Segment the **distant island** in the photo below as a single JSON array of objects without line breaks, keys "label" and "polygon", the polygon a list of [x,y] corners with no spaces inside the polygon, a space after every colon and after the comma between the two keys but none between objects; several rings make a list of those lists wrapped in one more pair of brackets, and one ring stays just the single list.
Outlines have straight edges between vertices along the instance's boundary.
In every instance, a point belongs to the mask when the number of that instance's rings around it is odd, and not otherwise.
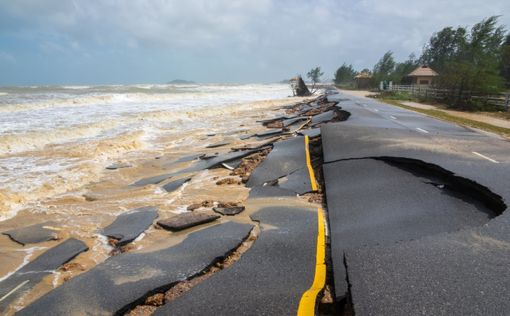
[{"label": "distant island", "polygon": [[166,83],[168,84],[197,84],[193,81],[191,81],[179,79],[174,79],[176,80],[173,80],[169,82]]}]

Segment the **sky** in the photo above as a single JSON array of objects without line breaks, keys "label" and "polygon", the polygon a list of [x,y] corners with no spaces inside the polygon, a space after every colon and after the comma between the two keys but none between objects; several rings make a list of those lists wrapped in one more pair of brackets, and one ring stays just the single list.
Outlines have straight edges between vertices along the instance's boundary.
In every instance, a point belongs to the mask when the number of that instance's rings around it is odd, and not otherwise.
[{"label": "sky", "polygon": [[405,60],[412,52],[419,56],[424,45],[433,33],[447,26],[471,26],[486,17],[500,15],[499,23],[510,28],[510,0],[429,0],[425,1],[393,0],[164,0],[0,0],[0,85],[164,83],[174,79],[182,79],[205,83],[263,83],[276,82],[300,74],[305,75],[311,67],[320,66],[325,74],[323,79],[332,79],[335,71],[343,62],[353,65],[355,69],[371,68],[387,50],[393,51],[397,60]]}]

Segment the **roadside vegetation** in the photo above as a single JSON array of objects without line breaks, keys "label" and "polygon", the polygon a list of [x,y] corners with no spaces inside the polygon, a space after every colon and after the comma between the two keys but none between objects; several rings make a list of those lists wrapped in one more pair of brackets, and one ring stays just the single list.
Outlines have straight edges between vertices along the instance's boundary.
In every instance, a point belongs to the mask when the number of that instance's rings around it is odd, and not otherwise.
[{"label": "roadside vegetation", "polygon": [[[368,88],[378,88],[380,81],[404,85],[411,84],[408,74],[420,65],[426,65],[440,73],[434,83],[434,88],[443,89],[448,92],[438,101],[452,109],[472,111],[498,111],[503,110],[476,99],[471,96],[484,96],[510,92],[510,35],[502,25],[498,25],[498,16],[492,16],[481,21],[470,28],[464,27],[446,27],[432,35],[418,58],[412,53],[406,61],[396,62],[392,51],[386,52],[374,66],[372,70],[364,69],[357,72],[352,65],[344,63],[336,71],[334,81],[339,88],[358,88],[357,75],[366,74],[365,79],[370,78]],[[432,102],[431,98],[423,100],[402,92],[396,92],[389,95],[384,95],[383,98]]]}]

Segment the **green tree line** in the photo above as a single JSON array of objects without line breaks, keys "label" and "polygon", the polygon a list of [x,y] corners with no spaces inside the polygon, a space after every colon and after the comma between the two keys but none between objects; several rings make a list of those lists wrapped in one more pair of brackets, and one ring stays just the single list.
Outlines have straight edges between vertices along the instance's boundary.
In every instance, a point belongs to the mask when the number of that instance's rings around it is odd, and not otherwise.
[{"label": "green tree line", "polygon": [[[408,74],[420,65],[427,65],[440,74],[435,83],[437,87],[452,90],[451,100],[454,104],[466,102],[465,96],[474,94],[483,95],[498,93],[510,88],[510,33],[506,34],[505,28],[498,24],[498,16],[492,16],[481,21],[470,28],[462,27],[446,27],[438,32],[434,33],[425,45],[419,59],[413,53],[404,62],[396,62],[392,51],[386,52],[374,66],[371,73],[372,77],[372,86],[377,86],[380,81],[392,81],[396,84],[410,84]],[[335,83],[340,85],[352,83],[356,75],[360,73],[354,70],[352,66],[345,63],[335,72]]]}]

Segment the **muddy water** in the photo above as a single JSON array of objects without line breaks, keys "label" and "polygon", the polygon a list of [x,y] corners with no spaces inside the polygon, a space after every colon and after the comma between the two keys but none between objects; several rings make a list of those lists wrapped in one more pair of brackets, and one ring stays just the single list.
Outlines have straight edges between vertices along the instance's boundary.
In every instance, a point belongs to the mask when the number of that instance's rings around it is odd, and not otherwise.
[{"label": "muddy water", "polygon": [[[280,87],[268,86],[253,90],[236,88],[235,93],[230,92],[193,95],[195,104],[192,109],[172,106],[165,110],[165,102],[175,102],[168,96],[158,95],[158,106],[150,105],[151,111],[141,110],[129,103],[130,111],[108,116],[105,111],[88,111],[89,116],[105,116],[91,118],[76,112],[87,112],[88,103],[78,104],[81,99],[72,104],[68,114],[76,114],[84,124],[66,117],[60,118],[52,112],[53,126],[42,118],[34,118],[25,113],[28,118],[36,120],[31,131],[23,131],[22,123],[3,121],[0,153],[0,232],[49,220],[57,222],[61,239],[75,237],[85,242],[91,250],[79,255],[68,269],[58,271],[48,277],[32,291],[13,304],[12,313],[70,278],[87,270],[109,257],[112,249],[105,238],[97,233],[99,229],[108,225],[121,213],[137,207],[154,206],[158,208],[159,218],[167,218],[186,210],[188,205],[206,200],[230,202],[245,200],[249,191],[242,185],[215,185],[217,180],[229,177],[230,171],[222,168],[194,173],[192,179],[178,190],[168,193],[158,186],[130,187],[129,184],[144,177],[177,171],[191,165],[194,161],[178,163],[177,159],[191,154],[225,152],[237,145],[253,142],[253,140],[240,141],[239,136],[265,129],[256,120],[283,114],[280,106],[295,103],[299,100],[285,97],[289,92]],[[12,241],[5,235],[0,235],[0,278],[4,278],[56,243],[51,242],[22,246]],[[152,226],[131,245],[129,251],[149,251],[179,243],[190,231],[173,234]],[[23,118],[23,113],[29,111],[47,111],[65,107],[65,102],[54,101],[49,105],[42,102],[32,104],[0,105],[0,110],[12,117]],[[132,167],[111,170],[104,168],[113,163],[126,163]],[[227,146],[205,149],[207,145],[225,140],[233,143]],[[249,96],[240,96],[238,91],[251,91]],[[236,220],[249,220],[244,214]],[[213,102],[205,101],[215,97],[221,99]],[[208,105],[199,106],[201,100]]]}]

